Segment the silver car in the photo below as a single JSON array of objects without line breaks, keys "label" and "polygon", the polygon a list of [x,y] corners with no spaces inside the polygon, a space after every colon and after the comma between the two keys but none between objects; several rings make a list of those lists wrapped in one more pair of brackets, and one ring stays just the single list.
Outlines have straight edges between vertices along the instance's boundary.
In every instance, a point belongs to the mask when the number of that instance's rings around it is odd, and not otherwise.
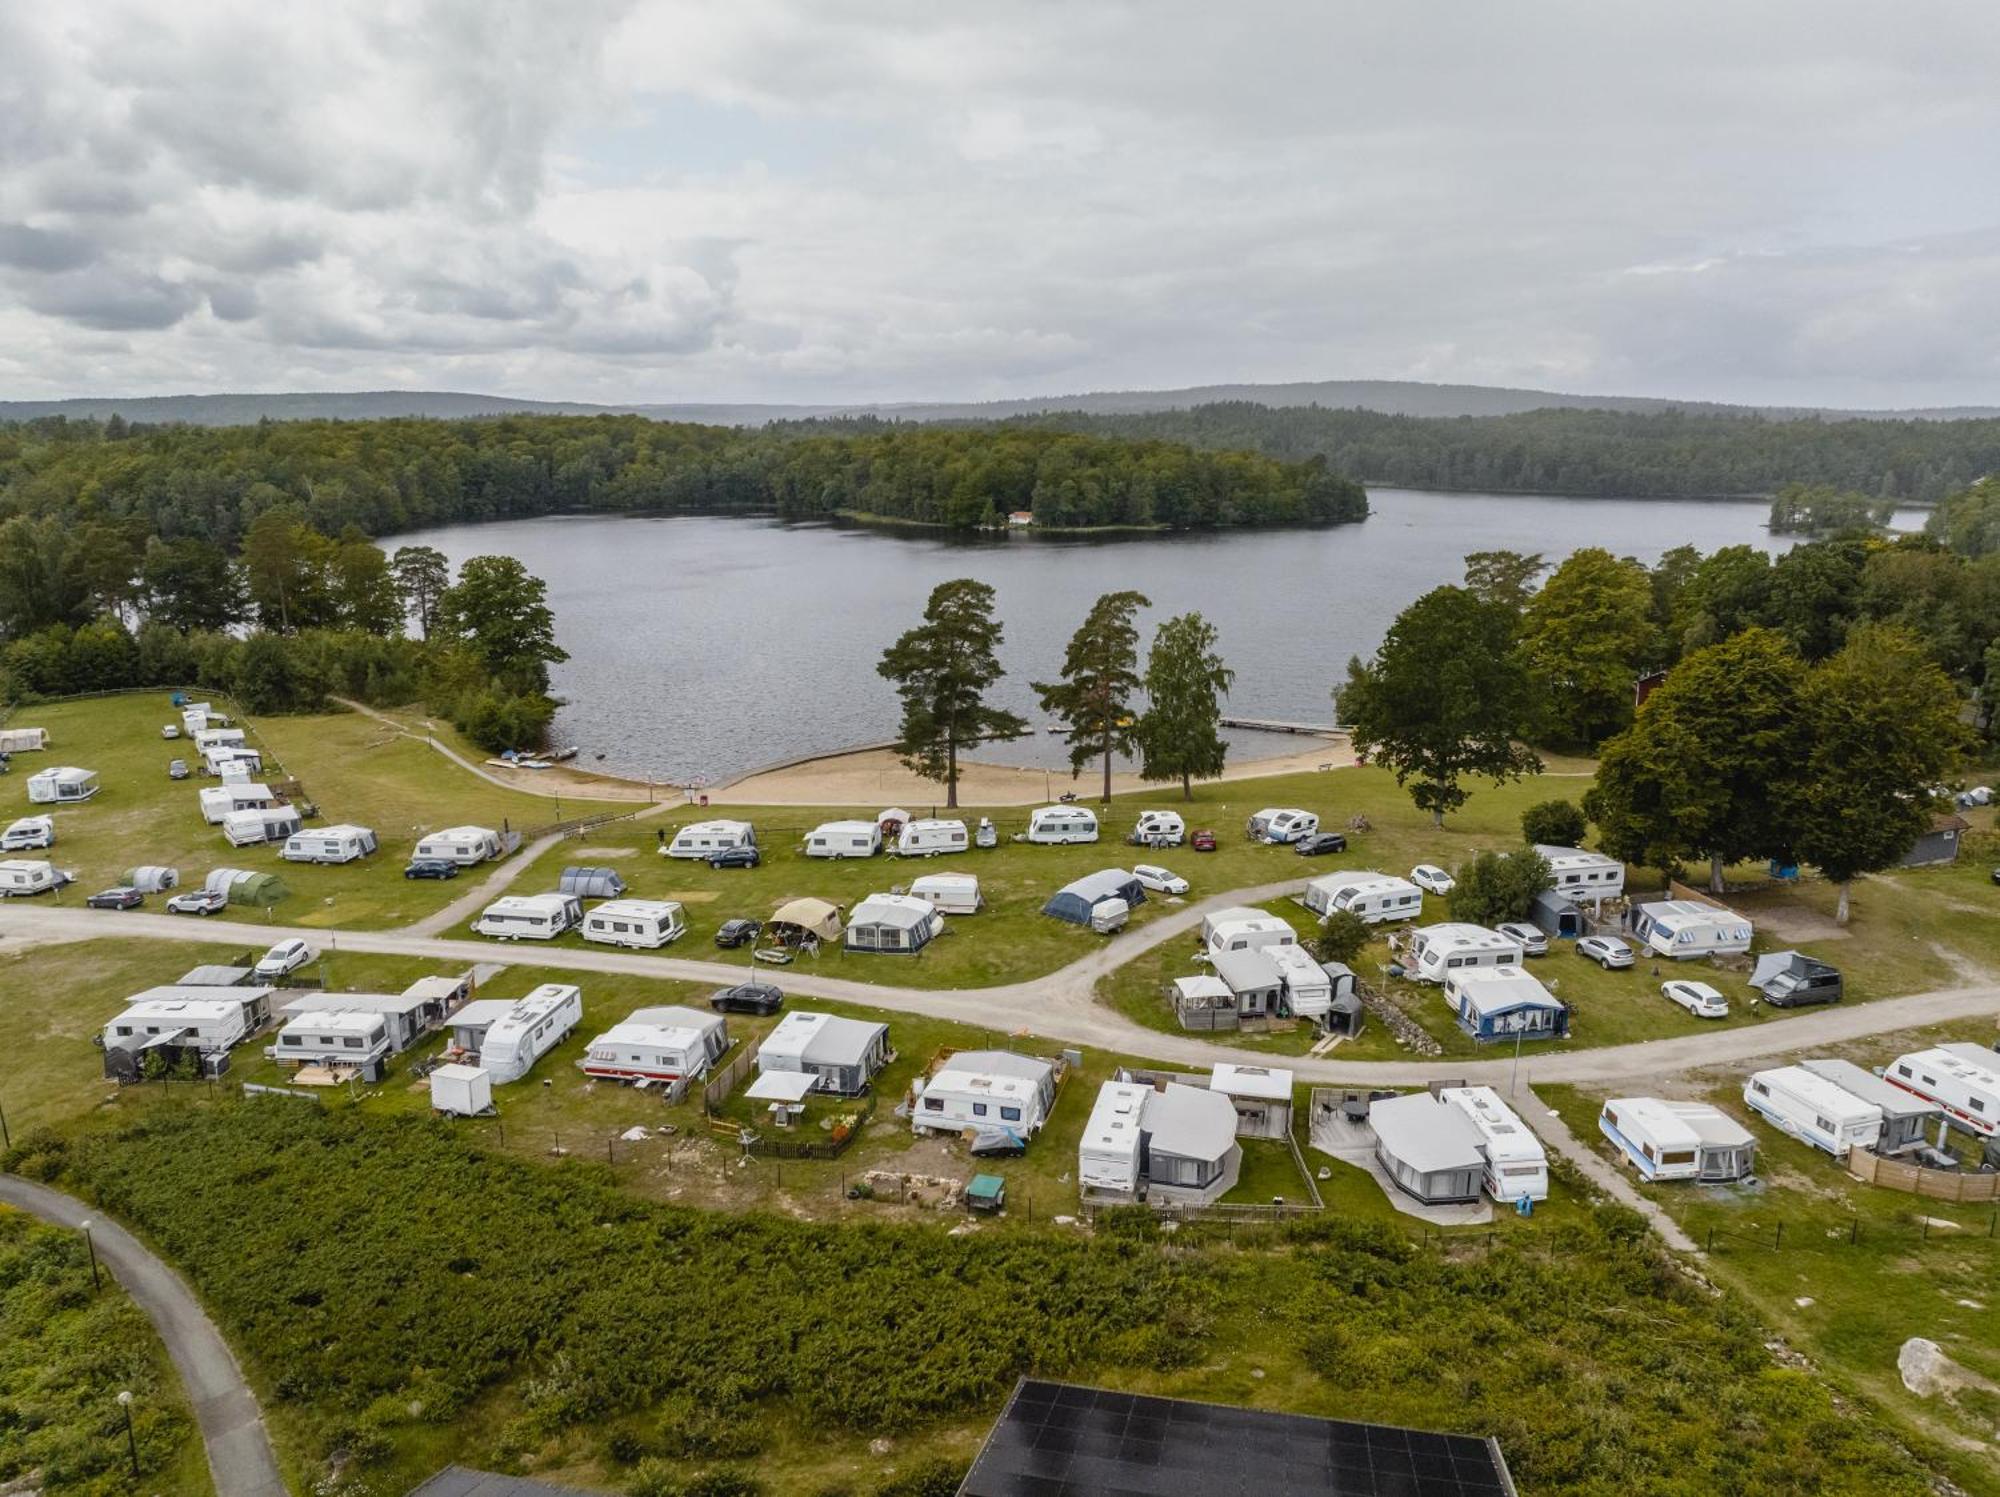
[{"label": "silver car", "polygon": [[1523,922],[1507,922],[1495,927],[1498,933],[1518,943],[1527,957],[1538,957],[1547,955],[1549,950],[1549,937],[1539,927]]},{"label": "silver car", "polygon": [[1576,953],[1580,956],[1594,961],[1607,970],[1631,968],[1635,963],[1635,955],[1630,945],[1623,938],[1590,936],[1579,939],[1575,944]]}]

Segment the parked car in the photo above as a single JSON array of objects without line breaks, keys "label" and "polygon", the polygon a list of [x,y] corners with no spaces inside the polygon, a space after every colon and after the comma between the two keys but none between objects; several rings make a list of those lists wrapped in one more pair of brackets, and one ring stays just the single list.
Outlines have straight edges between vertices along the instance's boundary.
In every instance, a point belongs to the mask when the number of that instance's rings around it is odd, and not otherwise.
[{"label": "parked car", "polygon": [[1132,870],[1134,877],[1146,890],[1174,895],[1185,895],[1189,890],[1189,882],[1159,865],[1135,864]]},{"label": "parked car", "polygon": [[206,917],[225,911],[228,901],[226,892],[204,889],[185,890],[169,897],[165,906],[166,911],[171,914],[197,915]]},{"label": "parked car", "polygon": [[0,750],[0,774],[11,773],[11,757],[9,753]]},{"label": "parked car", "polygon": [[761,856],[758,848],[753,845],[725,848],[710,856],[707,860],[711,869],[738,868],[754,868],[760,866]]},{"label": "parked car", "polygon": [[1410,871],[1410,881],[1429,893],[1440,896],[1448,894],[1455,886],[1455,880],[1445,869],[1433,864],[1418,864]]},{"label": "parked car", "polygon": [[1301,839],[1294,844],[1296,852],[1302,856],[1310,857],[1342,852],[1347,850],[1347,839],[1342,833],[1319,832]]},{"label": "parked car", "polygon": [[429,879],[440,880],[457,878],[460,871],[459,865],[450,859],[438,858],[418,858],[412,860],[403,870],[405,879]]},{"label": "parked car", "polygon": [[1216,835],[1212,829],[1197,829],[1192,834],[1190,840],[1190,848],[1196,852],[1214,852],[1218,849]]},{"label": "parked car", "polygon": [[315,954],[303,939],[291,938],[274,944],[256,964],[252,974],[258,980],[270,980],[285,976],[308,964]]},{"label": "parked car", "polygon": [[1538,957],[1547,955],[1549,950],[1549,939],[1546,933],[1536,926],[1525,922],[1506,922],[1495,927],[1498,933],[1519,943],[1527,957]]},{"label": "parked car", "polygon": [[20,819],[11,824],[0,836],[0,852],[10,852],[43,849],[53,846],[56,840],[53,819],[47,816],[34,816]]},{"label": "parked car", "polygon": [[776,1014],[782,1006],[783,996],[779,989],[767,983],[751,981],[739,984],[712,994],[710,1001],[712,1008],[720,1012],[768,1016]]},{"label": "parked car", "polygon": [[1697,1018],[1726,1018],[1729,1011],[1728,1000],[1718,989],[1707,983],[1677,979],[1664,982],[1660,987],[1664,996]]},{"label": "parked car", "polygon": [[176,758],[170,760],[167,771],[171,780],[178,781],[184,780],[190,777],[190,770],[186,760]]},{"label": "parked car", "polygon": [[1576,953],[1580,956],[1596,962],[1606,970],[1631,968],[1636,958],[1631,947],[1623,938],[1590,936],[1579,939],[1575,944]]},{"label": "parked car", "polygon": [[715,934],[714,945],[724,949],[735,949],[755,941],[761,933],[761,922],[752,919],[734,918],[724,922]]},{"label": "parked car", "polygon": [[138,890],[129,886],[118,886],[89,895],[85,904],[91,908],[120,910],[138,908],[143,904],[143,897]]}]

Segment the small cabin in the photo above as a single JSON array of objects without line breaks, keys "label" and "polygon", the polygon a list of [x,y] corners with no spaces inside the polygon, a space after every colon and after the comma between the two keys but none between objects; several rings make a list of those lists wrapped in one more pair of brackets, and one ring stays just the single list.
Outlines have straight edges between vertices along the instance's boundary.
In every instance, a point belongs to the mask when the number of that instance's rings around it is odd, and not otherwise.
[{"label": "small cabin", "polygon": [[671,840],[661,851],[665,856],[679,859],[702,860],[733,849],[756,846],[754,825],[746,821],[717,819],[689,824],[679,829]]},{"label": "small cabin", "polygon": [[72,766],[45,768],[28,777],[27,794],[29,802],[40,804],[66,804],[86,802],[99,792],[100,787],[97,772]]},{"label": "small cabin", "polygon": [[868,1090],[873,1080],[892,1058],[887,1025],[804,1010],[792,1010],[784,1015],[765,1038],[756,1055],[759,1072],[804,1072],[816,1076],[819,1091],[844,1096],[859,1096]]},{"label": "small cabin", "polygon": [[853,858],[870,858],[882,848],[882,830],[878,823],[871,821],[841,820],[823,823],[812,830],[807,836],[804,847],[804,856],[830,859]]},{"label": "small cabin", "polygon": [[849,914],[843,942],[847,951],[899,954],[917,954],[945,929],[942,915],[930,902],[914,896],[876,893],[864,898]]}]

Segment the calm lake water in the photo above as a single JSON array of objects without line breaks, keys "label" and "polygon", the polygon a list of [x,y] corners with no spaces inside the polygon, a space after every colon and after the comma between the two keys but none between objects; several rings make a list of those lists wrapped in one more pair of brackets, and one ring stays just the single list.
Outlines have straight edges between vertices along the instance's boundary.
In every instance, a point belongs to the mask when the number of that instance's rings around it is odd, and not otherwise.
[{"label": "calm lake water", "polygon": [[[580,745],[582,764],[629,775],[714,783],[774,761],[884,740],[894,733],[898,703],[874,667],[884,647],[918,619],[929,589],[942,580],[971,575],[994,586],[1005,627],[1003,698],[1039,725],[1029,681],[1055,675],[1068,637],[1099,593],[1133,587],[1153,600],[1142,631],[1169,615],[1198,608],[1219,630],[1223,654],[1238,673],[1228,712],[1251,719],[1330,722],[1329,692],[1351,655],[1372,653],[1393,615],[1430,587],[1460,579],[1466,554],[1503,547],[1559,557],[1591,545],[1650,562],[1675,545],[1789,547],[1766,532],[1763,503],[1590,499],[1372,489],[1369,521],[1327,529],[1101,540],[953,540],[930,534],[739,518],[564,517],[453,527],[395,538],[390,544],[431,544],[456,563],[474,554],[512,554],[548,583],[560,641],[572,658],[555,672],[555,691],[569,702],[556,722],[556,741]],[[1066,765],[1063,741],[1044,733],[981,751],[990,761]],[[1237,734],[1237,755],[1280,752],[1297,740]]]}]

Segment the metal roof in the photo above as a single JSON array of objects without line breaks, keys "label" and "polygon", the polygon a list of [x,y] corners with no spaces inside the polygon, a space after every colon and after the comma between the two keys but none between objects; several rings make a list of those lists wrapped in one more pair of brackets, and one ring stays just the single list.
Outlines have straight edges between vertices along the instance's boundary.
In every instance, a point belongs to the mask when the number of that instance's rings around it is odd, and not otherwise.
[{"label": "metal roof", "polygon": [[1423,1092],[1374,1102],[1367,1115],[1377,1137],[1389,1154],[1421,1173],[1483,1167],[1482,1135],[1464,1112],[1452,1104]]},{"label": "metal roof", "polygon": [[1879,1108],[1886,1117],[1924,1116],[1938,1112],[1938,1106],[1884,1080],[1852,1062],[1841,1059],[1811,1059],[1800,1062],[1800,1068],[1830,1082],[1856,1097]]},{"label": "metal roof", "polygon": [[1224,1063],[1217,1063],[1213,1068],[1209,1089],[1224,1095],[1270,1100],[1291,1100],[1294,1080],[1293,1072],[1287,1069]]}]

